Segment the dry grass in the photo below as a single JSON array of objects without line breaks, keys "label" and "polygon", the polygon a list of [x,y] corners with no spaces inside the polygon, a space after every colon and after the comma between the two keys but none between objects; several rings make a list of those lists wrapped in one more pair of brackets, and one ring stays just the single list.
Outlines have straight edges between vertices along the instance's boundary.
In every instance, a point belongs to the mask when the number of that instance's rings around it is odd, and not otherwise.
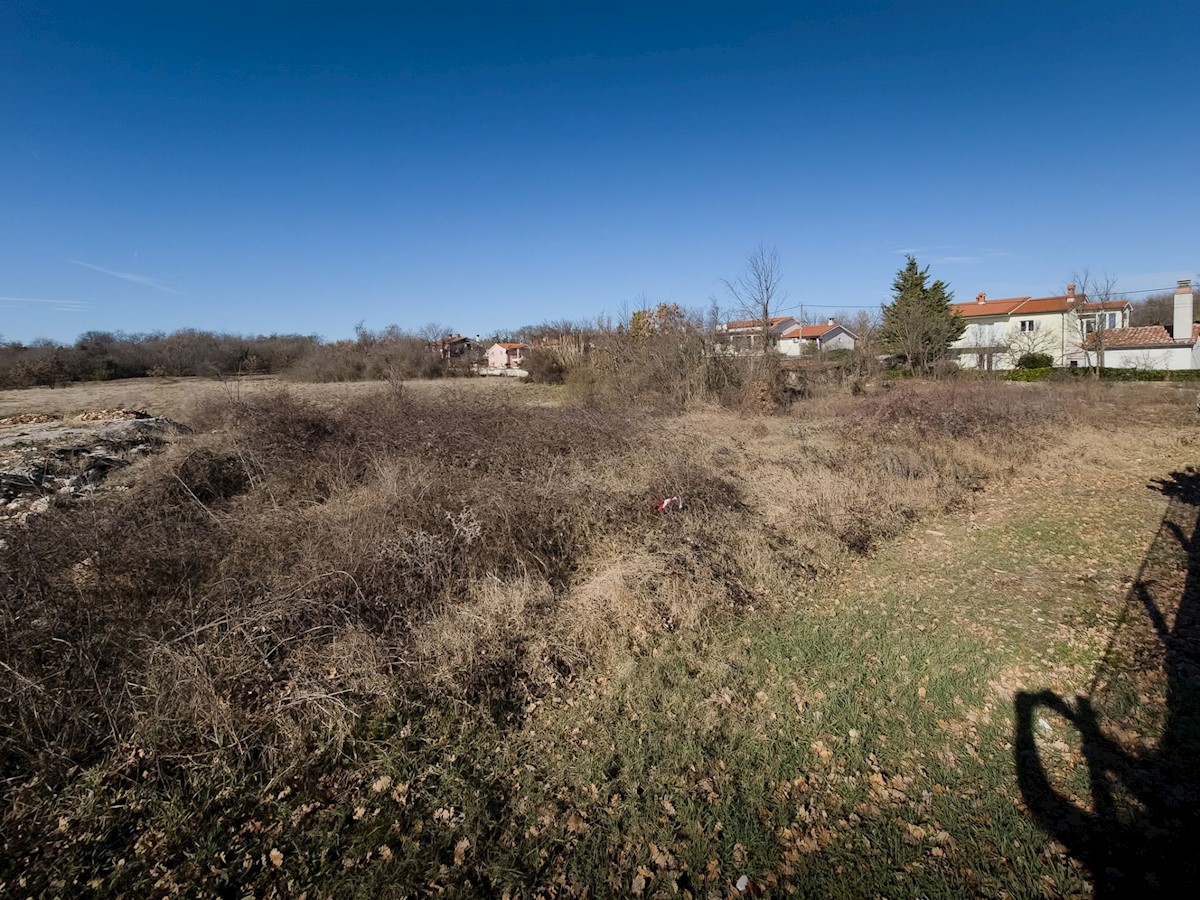
[{"label": "dry grass", "polygon": [[[42,387],[0,390],[0,418],[28,414],[49,414],[65,417],[93,410],[112,408],[137,409],[182,420],[189,420],[205,405],[225,400],[250,400],[277,391],[285,382],[274,376],[245,376],[223,379],[192,377],[138,378],[109,381],[76,383],[56,388]],[[516,379],[494,378],[464,378],[404,382],[405,389],[420,396],[496,394],[517,397],[523,402],[543,404],[556,403],[556,392],[549,388],[524,386]],[[378,381],[330,383],[286,383],[294,394],[317,401],[340,403],[387,389],[387,383]]]},{"label": "dry grass", "polygon": [[[1063,394],[1041,386],[951,384],[904,384],[865,398],[827,397],[784,417],[748,417],[705,407],[665,419],[632,408],[528,405],[526,388],[472,387],[448,393],[384,390],[338,395],[336,404],[265,388],[211,404],[194,418],[204,432],[183,440],[140,472],[122,473],[127,489],[32,519],[0,548],[0,774],[9,803],[1,884],[22,874],[46,890],[55,877],[85,878],[96,853],[126,855],[133,863],[104,883],[108,892],[143,892],[165,873],[213,890],[237,876],[213,855],[188,856],[184,848],[200,838],[242,846],[256,813],[246,794],[290,783],[332,792],[342,764],[372,747],[387,746],[406,777],[421,778],[429,805],[396,823],[412,854],[411,890],[445,849],[438,838],[424,849],[419,831],[470,794],[486,806],[508,776],[488,769],[491,750],[477,743],[519,730],[532,709],[594,671],[616,672],[683,635],[703,637],[725,622],[800,607],[813,584],[921,519],[967,502],[989,476],[1011,470],[1078,410],[1101,421],[1127,397],[1104,385]],[[451,788],[452,773],[421,761],[455,746],[471,758],[466,784]],[[339,870],[328,845],[313,851],[308,878],[329,883]],[[535,817],[494,808],[478,814],[498,831]],[[212,805],[169,822],[180,797]],[[166,844],[149,854],[126,845],[149,835]],[[269,867],[244,877],[261,887],[275,883]],[[682,495],[684,509],[658,512],[657,501]],[[1177,399],[1157,385],[1142,398]],[[1146,415],[1175,416],[1167,402]],[[466,861],[455,839],[449,860]]]}]

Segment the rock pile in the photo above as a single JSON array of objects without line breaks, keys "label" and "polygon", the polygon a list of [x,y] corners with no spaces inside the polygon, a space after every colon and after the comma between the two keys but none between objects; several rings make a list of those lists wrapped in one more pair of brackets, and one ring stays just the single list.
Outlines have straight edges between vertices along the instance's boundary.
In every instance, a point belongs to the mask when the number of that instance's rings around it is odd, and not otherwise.
[{"label": "rock pile", "polygon": [[0,428],[0,521],[39,513],[48,508],[52,497],[94,490],[114,471],[128,466],[139,458],[161,449],[172,435],[188,431],[187,427],[171,419],[128,410],[106,410],[77,416],[71,425],[40,417],[10,417],[24,420]]}]

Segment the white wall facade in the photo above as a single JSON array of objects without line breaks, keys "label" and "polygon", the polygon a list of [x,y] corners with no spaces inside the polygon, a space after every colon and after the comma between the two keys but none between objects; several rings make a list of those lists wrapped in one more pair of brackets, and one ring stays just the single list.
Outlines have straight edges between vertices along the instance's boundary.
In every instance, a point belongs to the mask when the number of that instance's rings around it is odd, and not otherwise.
[{"label": "white wall facade", "polygon": [[[1196,347],[1191,346],[1173,347],[1105,349],[1104,354],[1104,367],[1111,368],[1155,369],[1173,371],[1200,368],[1200,362],[1197,358]],[[1096,353],[1090,354],[1094,363]]]},{"label": "white wall facade", "polygon": [[797,358],[812,354],[818,351],[841,350],[853,350],[855,346],[855,337],[843,327],[839,325],[827,332],[817,339],[804,339],[798,336],[779,339],[776,349],[784,356],[788,358]]},{"label": "white wall facade", "polygon": [[1013,369],[1021,355],[1035,352],[1046,353],[1052,358],[1054,367],[1066,366],[1080,355],[1081,332],[1078,320],[1072,313],[1035,313],[1022,315],[1018,312],[1010,316],[969,318],[965,333],[950,346],[959,353],[958,362],[962,368],[986,368],[990,356],[990,368],[994,370]]},{"label": "white wall facade", "polygon": [[779,353],[788,358],[798,358],[803,355],[803,341],[798,337],[793,338],[781,338],[777,344],[777,349]]}]

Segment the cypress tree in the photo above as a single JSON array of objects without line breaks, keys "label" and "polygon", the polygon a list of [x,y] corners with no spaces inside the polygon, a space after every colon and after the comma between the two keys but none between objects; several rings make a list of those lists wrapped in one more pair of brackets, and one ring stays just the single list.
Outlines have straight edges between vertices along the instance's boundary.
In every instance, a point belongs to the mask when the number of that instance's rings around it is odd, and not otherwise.
[{"label": "cypress tree", "polygon": [[906,266],[898,271],[893,283],[893,303],[883,305],[882,345],[890,352],[903,357],[911,369],[925,371],[947,355],[950,345],[962,335],[966,326],[965,321],[950,309],[953,294],[941,279],[928,284],[928,266],[920,269],[914,256],[908,255]]}]

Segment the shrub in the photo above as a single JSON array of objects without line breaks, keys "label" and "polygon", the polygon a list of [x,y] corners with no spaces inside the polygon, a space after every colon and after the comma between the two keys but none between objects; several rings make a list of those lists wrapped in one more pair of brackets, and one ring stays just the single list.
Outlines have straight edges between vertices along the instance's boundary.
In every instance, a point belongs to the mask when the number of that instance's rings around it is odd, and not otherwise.
[{"label": "shrub", "polygon": [[1035,433],[1047,424],[1064,421],[1066,417],[1064,404],[1055,394],[1032,394],[994,382],[979,380],[950,380],[937,382],[915,383],[864,399],[862,411],[865,423],[877,429],[896,430],[909,429],[928,434],[939,434],[953,437],[978,436],[1005,436],[1024,432]]},{"label": "shrub", "polygon": [[1032,369],[1043,369],[1053,367],[1053,359],[1049,354],[1042,352],[1029,352],[1021,355],[1017,362],[1016,367],[1023,370]]},{"label": "shrub", "polygon": [[1200,380],[1200,370],[1168,370],[1156,369],[1118,368],[1107,367],[1100,369],[1099,375],[1103,380],[1132,382],[1137,381],[1193,381]]},{"label": "shrub", "polygon": [[561,384],[565,382],[569,368],[567,359],[562,352],[553,348],[535,348],[524,356],[523,368],[529,373],[527,380],[529,383],[552,384]]}]

